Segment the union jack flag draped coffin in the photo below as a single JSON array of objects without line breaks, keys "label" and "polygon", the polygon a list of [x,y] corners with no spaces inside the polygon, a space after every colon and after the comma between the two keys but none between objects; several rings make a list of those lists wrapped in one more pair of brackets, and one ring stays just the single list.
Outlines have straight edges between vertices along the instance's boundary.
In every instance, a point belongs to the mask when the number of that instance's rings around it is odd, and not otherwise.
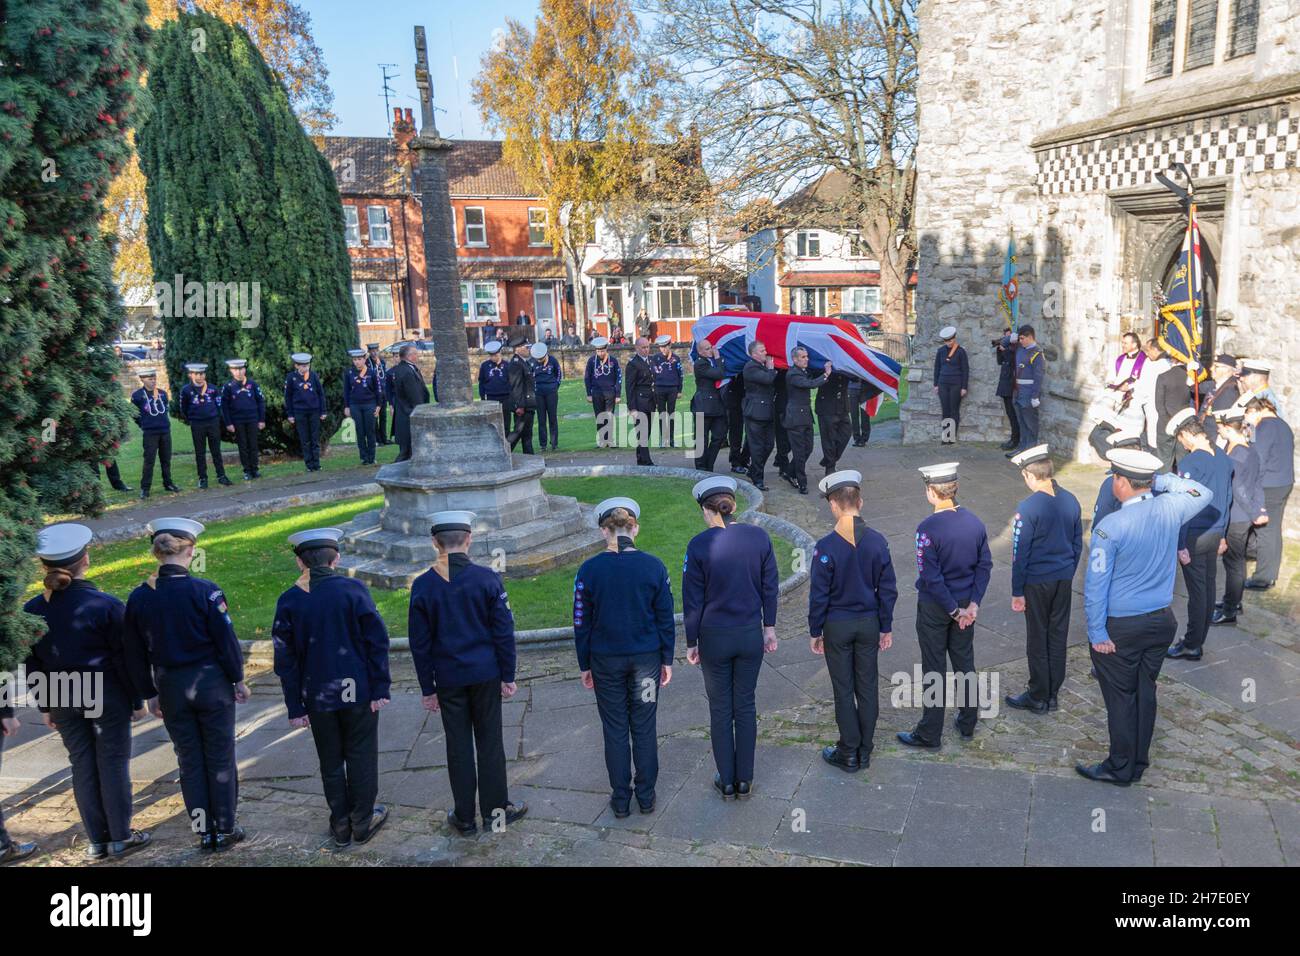
[{"label": "union jack flag draped coffin", "polygon": [[[836,370],[880,388],[880,393],[863,403],[868,414],[875,415],[884,394],[897,400],[901,365],[886,354],[870,347],[852,322],[830,318],[753,312],[727,311],[702,317],[693,325],[693,341],[707,340],[718,349],[729,376],[739,375],[748,359],[748,345],[756,339],[763,342],[778,368],[788,368],[792,352],[798,345],[808,350],[810,367],[819,368],[828,360]],[[719,388],[727,383],[729,378],[719,383]],[[692,357],[697,353],[693,345]]]}]

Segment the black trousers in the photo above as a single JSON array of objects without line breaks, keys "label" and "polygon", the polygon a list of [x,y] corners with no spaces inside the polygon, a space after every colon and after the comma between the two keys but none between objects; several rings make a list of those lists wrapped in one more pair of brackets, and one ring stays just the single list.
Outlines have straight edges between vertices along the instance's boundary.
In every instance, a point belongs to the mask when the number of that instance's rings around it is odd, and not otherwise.
[{"label": "black trousers", "polygon": [[522,453],[530,455],[534,453],[532,440],[535,409],[526,407],[521,415],[518,411],[514,415],[514,424],[512,430],[508,433],[507,438],[512,452],[517,445],[522,443]]},{"label": "black trousers", "polygon": [[1115,653],[1102,654],[1093,649],[1090,653],[1107,710],[1110,751],[1102,767],[1122,780],[1138,780],[1147,767],[1157,708],[1156,690],[1158,676],[1176,632],[1177,622],[1172,610],[1167,608],[1141,615],[1107,619],[1107,634],[1116,647]]},{"label": "black trousers", "polygon": [[536,411],[539,441],[543,450],[549,445],[554,446],[558,445],[558,391],[543,391],[539,389],[536,393],[537,407]]},{"label": "black trousers", "polygon": [[[398,454],[394,462],[405,461],[411,459],[412,449],[412,439],[410,425],[410,412],[401,413],[395,409],[393,417],[394,423],[394,439],[399,447]],[[509,434],[509,420],[507,416],[507,424],[503,434]]]},{"label": "black trousers", "polygon": [[126,691],[112,678],[105,674],[102,713],[97,717],[89,717],[84,710],[60,707],[51,708],[50,712],[69,757],[72,773],[74,797],[88,841],[99,844],[128,839],[131,835],[132,793],[129,769],[131,754],[131,705]]},{"label": "black trousers", "polygon": [[614,443],[614,438],[616,426],[616,396],[612,393],[593,391],[591,397],[596,429],[597,447],[612,447]]},{"label": "black trousers", "polygon": [[733,407],[729,405],[727,411],[727,438],[729,453],[729,464],[734,468],[739,467],[744,468],[748,466],[750,458],[748,448],[745,443],[744,428],[744,419],[739,407]]},{"label": "black trousers", "polygon": [[1176,461],[1178,445],[1175,438],[1166,435],[1162,427],[1158,432],[1155,453],[1168,469],[1172,470]]},{"label": "black trousers", "polygon": [[367,702],[331,711],[309,711],[309,723],[319,760],[324,794],[330,813],[330,827],[334,835],[346,838],[354,831],[365,832],[372,818],[378,791],[378,715]]},{"label": "black trousers", "polygon": [[955,440],[960,422],[960,410],[962,399],[960,385],[946,384],[938,384],[938,391],[941,407],[942,420],[952,422],[951,432],[945,433],[946,440]]},{"label": "black trousers", "polygon": [[376,405],[353,404],[349,406],[350,417],[353,421],[356,434],[356,442],[360,458],[363,463],[374,463],[376,454],[377,439],[376,422]]},{"label": "black trousers", "polygon": [[238,447],[241,467],[244,472],[254,476],[258,474],[259,438],[258,422],[234,422],[236,443]]},{"label": "black trousers", "polygon": [[774,418],[773,427],[775,455],[773,461],[774,465],[782,475],[789,473],[789,463],[791,447],[788,431],[782,423],[782,411],[776,410]]},{"label": "black trousers", "polygon": [[1255,527],[1254,531],[1257,543],[1257,561],[1253,578],[1258,581],[1275,582],[1280,574],[1283,541],[1282,533],[1285,510],[1292,486],[1263,488],[1265,505],[1269,520],[1266,525]]},{"label": "black trousers", "polygon": [[197,474],[200,480],[207,480],[207,451],[211,454],[217,477],[226,477],[222,458],[220,432],[221,426],[219,418],[213,418],[205,421],[190,423]]},{"label": "black trousers", "polygon": [[238,787],[235,747],[235,703],[232,685],[216,663],[174,669],[156,669],[155,680],[164,722],[177,756],[182,792],[193,833],[231,833],[235,822]]},{"label": "black trousers", "polygon": [[657,709],[661,661],[658,653],[632,655],[608,655],[592,654],[590,664],[598,710],[602,726],[605,760],[611,787],[611,802],[619,810],[628,809],[634,791],[639,805],[648,806],[654,802],[658,771],[657,738]]},{"label": "black trousers", "polygon": [[377,425],[377,445],[389,445],[388,406],[386,402],[380,404]]},{"label": "black trousers", "polygon": [[316,470],[320,465],[320,443],[321,421],[317,412],[294,412],[295,425],[305,466],[310,470]]},{"label": "black trousers", "polygon": [[1089,434],[1088,442],[1100,458],[1105,462],[1107,453],[1111,448],[1106,439],[1117,429],[1107,423],[1097,423]]},{"label": "black trousers", "polygon": [[1225,588],[1223,597],[1224,613],[1231,616],[1236,613],[1236,608],[1241,604],[1246,576],[1246,547],[1251,528],[1250,522],[1229,523],[1226,535],[1228,547],[1223,556],[1223,562],[1225,574]]},{"label": "black trousers", "polygon": [[763,471],[774,444],[774,423],[770,421],[761,421],[745,417],[745,434],[749,452],[749,474],[752,481],[757,484],[763,483]]},{"label": "black trousers", "polygon": [[757,737],[757,722],[755,694],[763,656],[763,641],[760,624],[750,626],[723,628],[702,627],[699,639],[700,664],[710,711],[710,735],[715,764],[723,783],[752,782],[754,774],[754,755]]},{"label": "black trousers", "polygon": [[829,472],[834,470],[850,440],[851,423],[847,415],[819,413],[817,418],[822,450],[821,466]]},{"label": "black trousers", "polygon": [[675,447],[675,422],[673,417],[678,393],[675,388],[663,388],[655,387],[653,394],[653,406],[658,426],[658,447]]},{"label": "black trousers", "polygon": [[637,464],[652,465],[649,449],[651,422],[654,411],[654,399],[652,394],[635,394],[629,404],[629,419],[628,426],[633,432],[632,439],[635,443]]},{"label": "black trousers", "polygon": [[929,743],[938,744],[942,737],[945,708],[946,675],[949,662],[956,679],[954,700],[958,710],[957,722],[962,732],[973,732],[978,718],[977,701],[971,699],[976,674],[973,647],[974,627],[960,628],[941,606],[933,602],[918,599],[916,625],[920,647],[923,676],[923,692],[938,681],[939,701],[937,705],[923,704],[923,712],[915,731],[916,736]]},{"label": "black trousers", "polygon": [[1219,532],[1206,532],[1187,542],[1191,560],[1189,564],[1181,567],[1185,586],[1188,592],[1187,619],[1184,642],[1190,650],[1203,648],[1208,631],[1217,593],[1216,581],[1219,544],[1223,537]]},{"label": "black trousers", "polygon": [[814,442],[814,432],[811,424],[788,429],[790,456],[789,472],[793,474],[800,487],[806,487],[807,483],[806,466],[807,461],[811,454]]},{"label": "black trousers", "polygon": [[475,799],[476,789],[484,825],[492,826],[494,812],[509,804],[502,727],[501,682],[497,679],[456,688],[438,688],[438,697],[445,734],[449,775],[457,818],[466,824],[475,820]]},{"label": "black trousers", "polygon": [[163,485],[172,484],[171,469],[172,442],[170,431],[145,431],[143,435],[143,457],[141,479],[141,491],[148,491],[151,487],[155,458],[156,456],[161,469]]},{"label": "black trousers", "polygon": [[835,715],[839,733],[838,748],[846,755],[869,756],[872,751],[875,728],[878,716],[878,660],[880,629],[878,616],[874,613],[862,618],[826,622],[822,636],[826,663],[832,686]]},{"label": "black trousers", "polygon": [[864,444],[869,441],[870,433],[870,416],[863,410],[860,395],[851,396],[850,409],[850,416],[852,440],[856,443]]},{"label": "black trousers", "polygon": [[1020,430],[1019,421],[1012,396],[1001,396],[1004,408],[1004,412],[1010,422],[1011,430],[1009,441],[1018,447],[1020,444]]},{"label": "black trousers", "polygon": [[706,416],[702,417],[703,429],[696,437],[697,449],[701,451],[701,455],[695,459],[695,468],[713,472],[717,457],[723,444],[727,438],[727,420],[726,415],[720,416]]},{"label": "black trousers", "polygon": [[1047,703],[1057,698],[1065,676],[1069,624],[1072,601],[1072,580],[1066,579],[1050,582],[1026,583],[1024,587],[1026,634],[1026,654],[1029,672],[1027,691],[1032,700]]}]

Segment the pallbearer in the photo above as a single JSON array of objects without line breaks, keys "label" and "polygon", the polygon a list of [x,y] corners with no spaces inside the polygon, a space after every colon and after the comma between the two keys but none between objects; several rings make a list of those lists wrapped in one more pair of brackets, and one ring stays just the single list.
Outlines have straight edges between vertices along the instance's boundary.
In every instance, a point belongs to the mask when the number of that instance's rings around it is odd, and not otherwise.
[{"label": "pallbearer", "polygon": [[265,428],[266,419],[265,400],[259,385],[247,377],[247,362],[243,359],[231,359],[226,362],[232,378],[223,386],[221,408],[227,431],[234,434],[238,446],[244,481],[259,478],[259,432]]},{"label": "pallbearer", "polygon": [[790,451],[790,462],[785,477],[802,495],[807,493],[806,462],[811,453],[814,439],[813,431],[812,390],[825,384],[832,372],[831,362],[826,362],[823,368],[814,372],[810,369],[808,351],[802,347],[796,347],[792,354],[793,365],[786,374],[786,403],[782,412],[784,428],[788,436]]},{"label": "pallbearer", "polygon": [[180,396],[180,419],[190,427],[200,488],[208,488],[206,454],[210,452],[219,483],[223,485],[232,484],[225,473],[221,449],[221,393],[206,381],[207,363],[188,363],[185,367],[190,379],[189,383],[182,388]]},{"label": "pallbearer", "polygon": [[293,353],[291,358],[296,368],[286,376],[284,399],[285,411],[289,422],[295,425],[306,470],[311,471],[320,470],[320,441],[321,423],[326,417],[326,400],[319,378],[311,368],[312,356],[308,353]]},{"label": "pallbearer", "polygon": [[[917,590],[917,632],[926,687],[938,682],[942,696],[949,662],[956,677],[958,715],[954,724],[965,740],[973,737],[978,715],[977,703],[969,699],[976,675],[973,642],[973,625],[990,579],[992,564],[985,527],[976,516],[956,503],[959,481],[956,461],[919,468],[926,485],[926,496],[935,513],[921,522],[916,532]],[[925,705],[916,729],[896,735],[907,746],[937,749],[941,744],[945,708],[942,698],[938,705]]]},{"label": "pallbearer", "polygon": [[382,387],[377,376],[366,360],[366,353],[360,349],[352,349],[347,352],[352,360],[352,366],[346,370],[344,378],[344,414],[352,419],[356,432],[356,441],[362,464],[374,464],[376,452],[376,427],[381,399]]},{"label": "pallbearer", "polygon": [[476,789],[484,826],[496,830],[525,816],[528,805],[509,802],[502,728],[502,701],[516,694],[514,623],[505,588],[497,572],[469,560],[475,514],[465,511],[449,511],[433,514],[431,532],[440,556],[432,568],[417,578],[412,587],[408,623],[410,647],[426,710],[441,714],[446,738],[448,769],[455,805],[448,813],[448,823],[464,836],[478,832],[475,817]]},{"label": "pallbearer", "polygon": [[614,410],[621,399],[620,394],[622,375],[618,360],[608,353],[608,339],[598,336],[590,342],[596,353],[588,359],[584,375],[584,384],[588,403],[592,405],[596,423],[597,447],[613,447]]},{"label": "pallbearer", "polygon": [[157,386],[157,374],[154,368],[144,368],[138,373],[142,386],[132,394],[131,401],[136,408],[136,421],[141,430],[143,439],[143,458],[141,479],[140,498],[147,499],[150,493],[155,459],[160,463],[164,489],[175,493],[181,489],[173,483],[171,476],[171,459],[172,449],[167,392]]},{"label": "pallbearer", "polygon": [[823,760],[850,773],[869,766],[878,711],[878,652],[892,647],[892,618],[897,595],[896,579],[886,538],[862,521],[861,473],[847,469],[826,477],[817,486],[828,502],[835,524],[834,530],[817,542],[812,556],[809,602],[809,628],[812,653],[825,656],[832,685],[839,739],[836,745],[822,748]]},{"label": "pallbearer", "polygon": [[26,602],[23,610],[45,619],[46,633],[32,648],[25,666],[30,697],[44,716],[46,726],[58,732],[70,759],[74,796],[88,842],[85,853],[90,860],[124,857],[150,844],[150,834],[131,829],[132,791],[129,770],[131,754],[131,722],[147,716],[139,691],[132,685],[123,645],[124,605],[86,579],[92,530],[80,524],[58,524],[39,532],[36,554],[44,568],[43,593]]},{"label": "pallbearer", "polygon": [[318,755],[325,798],[330,810],[330,829],[336,848],[367,843],[387,820],[387,808],[376,803],[378,788],[378,712],[389,703],[391,686],[388,658],[389,641],[386,627],[365,584],[337,570],[342,532],[334,527],[302,531],[288,537],[302,575],[278,600],[273,628],[274,668],[282,686],[291,726],[310,727]]},{"label": "pallbearer", "polygon": [[192,831],[199,837],[199,849],[222,852],[244,839],[244,831],[235,824],[238,787],[235,748],[235,704],[247,702],[250,693],[243,681],[243,657],[222,590],[213,582],[189,575],[197,538],[205,526],[187,518],[161,518],[146,525],[158,569],[131,593],[125,611],[125,645],[135,684],[148,701],[151,712],[163,720],[177,756],[182,792]]},{"label": "pallbearer", "polygon": [[1005,697],[1008,706],[1041,714],[1058,707],[1058,695],[1065,673],[1073,578],[1082,552],[1081,508],[1077,499],[1054,481],[1054,465],[1045,443],[1016,454],[1011,461],[1021,469],[1021,476],[1031,494],[1019,504],[1014,517],[1011,586],[1011,610],[1025,614],[1029,681],[1024,693]]},{"label": "pallbearer", "polygon": [[713,471],[718,453],[727,438],[727,411],[724,401],[722,382],[727,376],[725,367],[712,344],[705,338],[696,343],[697,357],[693,369],[696,387],[691,402],[691,410],[703,422],[696,432],[696,445],[701,454],[695,461],[695,467],[700,470]]},{"label": "pallbearer", "polygon": [[611,787],[610,805],[617,818],[628,817],[634,791],[641,814],[654,812],[658,771],[656,719],[659,690],[671,681],[675,634],[672,591],[663,561],[635,547],[641,508],[632,498],[609,498],[596,506],[597,521],[606,542],[606,550],[582,563],[575,579],[573,617],[576,650],[584,686],[595,691],[603,731],[605,759]]}]

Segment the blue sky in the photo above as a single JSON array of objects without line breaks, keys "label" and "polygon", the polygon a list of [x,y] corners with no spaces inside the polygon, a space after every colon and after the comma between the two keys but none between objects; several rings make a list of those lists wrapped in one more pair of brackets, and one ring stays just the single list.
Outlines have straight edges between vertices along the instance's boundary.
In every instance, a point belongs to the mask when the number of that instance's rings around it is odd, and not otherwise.
[{"label": "blue sky", "polygon": [[398,64],[391,69],[400,75],[389,84],[397,92],[390,105],[411,108],[419,121],[414,76],[413,26],[420,24],[426,28],[439,131],[445,136],[476,138],[489,137],[471,100],[470,87],[484,51],[490,47],[494,29],[501,27],[509,16],[531,26],[537,12],[537,0],[367,0],[298,0],[312,18],[314,36],[325,57],[339,121],[332,134],[387,136],[380,63]]}]

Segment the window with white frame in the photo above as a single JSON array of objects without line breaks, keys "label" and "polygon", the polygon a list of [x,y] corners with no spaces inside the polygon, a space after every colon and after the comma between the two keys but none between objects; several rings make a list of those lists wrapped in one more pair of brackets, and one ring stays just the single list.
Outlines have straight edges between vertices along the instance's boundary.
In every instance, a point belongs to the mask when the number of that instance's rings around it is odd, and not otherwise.
[{"label": "window with white frame", "polygon": [[498,317],[497,287],[495,282],[460,282],[462,313],[466,321],[485,322],[489,320],[496,321]]},{"label": "window with white frame", "polygon": [[355,282],[351,284],[355,315],[357,323],[390,323],[395,321],[392,288],[390,284],[382,282]]},{"label": "window with white frame", "polygon": [[374,246],[390,246],[392,242],[391,230],[388,209],[383,206],[369,206],[367,209],[368,229],[370,244]]},{"label": "window with white frame", "polygon": [[675,245],[684,244],[688,241],[686,227],[675,214],[662,212],[654,212],[649,214],[647,236],[649,243],[653,245]]},{"label": "window with white frame", "polygon": [[546,238],[546,231],[548,220],[548,212],[546,208],[536,207],[529,207],[528,212],[528,226],[529,244],[533,246],[542,246],[549,245]]},{"label": "window with white frame", "polygon": [[345,239],[348,246],[358,246],[360,243],[359,220],[357,208],[353,206],[343,206],[345,230]]},{"label": "window with white frame", "polygon": [[850,230],[847,234],[847,249],[849,258],[864,258],[868,256],[868,249],[866,244],[858,230]]},{"label": "window with white frame", "polygon": [[623,289],[621,280],[614,277],[597,277],[595,287],[596,312],[611,317],[618,315],[621,319],[623,312]]},{"label": "window with white frame", "polygon": [[801,287],[792,290],[792,310],[796,315],[823,316],[827,314],[827,289],[823,287]]},{"label": "window with white frame", "polygon": [[880,287],[854,287],[845,289],[843,294],[842,311],[858,313],[877,314],[881,311]]},{"label": "window with white frame", "polygon": [[1161,79],[1255,53],[1258,23],[1258,0],[1150,0],[1146,80]]},{"label": "window with white frame", "polygon": [[797,256],[801,258],[813,258],[820,257],[820,236],[817,230],[804,230],[797,233],[796,242]]},{"label": "window with white frame", "polygon": [[460,246],[460,241],[457,223],[457,212],[453,203],[450,210],[451,215],[450,220],[454,246]]},{"label": "window with white frame", "polygon": [[651,283],[657,313],[655,317],[660,320],[672,320],[693,319],[697,318],[697,284],[695,279],[655,279]]},{"label": "window with white frame", "polygon": [[466,245],[471,246],[484,246],[488,245],[486,229],[485,211],[483,207],[466,207],[464,211]]}]

